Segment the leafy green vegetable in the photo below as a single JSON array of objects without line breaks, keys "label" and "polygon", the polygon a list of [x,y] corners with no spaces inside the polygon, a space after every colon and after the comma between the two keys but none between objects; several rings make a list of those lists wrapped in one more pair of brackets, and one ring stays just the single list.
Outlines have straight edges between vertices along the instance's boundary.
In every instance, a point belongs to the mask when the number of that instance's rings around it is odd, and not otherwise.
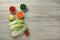
[{"label": "leafy green vegetable", "polygon": [[21,30],[19,29],[23,28],[22,24],[15,24],[17,25],[10,26],[9,29],[13,31],[16,30]]},{"label": "leafy green vegetable", "polygon": [[20,23],[20,24],[24,24],[24,21],[21,19],[17,19],[15,20],[8,25],[10,26]]},{"label": "leafy green vegetable", "polygon": [[17,21],[12,21],[14,22],[9,23],[9,27],[10,26],[17,24]]},{"label": "leafy green vegetable", "polygon": [[17,31],[16,30],[11,33],[12,36],[15,37],[19,35],[21,35],[25,32],[23,31],[26,31],[27,27],[24,23],[23,26],[23,28],[21,30]]},{"label": "leafy green vegetable", "polygon": [[25,22],[21,19],[16,19],[17,22],[23,24]]}]

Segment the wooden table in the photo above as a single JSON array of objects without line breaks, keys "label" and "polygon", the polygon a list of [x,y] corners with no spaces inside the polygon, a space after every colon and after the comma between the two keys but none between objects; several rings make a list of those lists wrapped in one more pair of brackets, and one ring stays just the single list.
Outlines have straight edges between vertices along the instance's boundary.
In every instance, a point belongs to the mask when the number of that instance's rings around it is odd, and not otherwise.
[{"label": "wooden table", "polygon": [[[0,0],[0,40],[60,40],[60,0]],[[16,38],[12,38],[10,32],[8,28],[9,20],[8,21],[8,16],[10,13],[8,8],[10,8],[8,7],[12,5],[16,6],[17,11],[20,11],[19,5],[22,3],[25,3],[28,7],[28,12],[25,13],[25,19],[24,19],[26,24],[28,27],[30,32],[30,36],[29,37],[23,36],[25,35],[17,37]]]}]

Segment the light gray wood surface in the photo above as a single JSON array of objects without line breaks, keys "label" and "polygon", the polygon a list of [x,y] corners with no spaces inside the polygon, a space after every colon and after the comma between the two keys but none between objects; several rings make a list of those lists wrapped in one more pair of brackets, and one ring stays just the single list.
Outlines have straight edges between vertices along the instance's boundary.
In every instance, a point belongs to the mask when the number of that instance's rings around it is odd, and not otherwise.
[{"label": "light gray wood surface", "polygon": [[[0,40],[60,40],[60,0],[0,0]],[[20,11],[19,6],[21,3],[25,3],[28,7],[28,12],[25,13],[25,19],[24,19],[27,26],[28,26],[30,33],[30,37],[27,37],[23,35],[24,36],[20,36],[16,38],[12,38],[10,34],[10,32],[8,28],[9,21],[8,18],[9,13],[10,15],[8,8],[10,8],[8,7],[12,5],[16,6],[16,8],[19,12],[19,9]]]}]

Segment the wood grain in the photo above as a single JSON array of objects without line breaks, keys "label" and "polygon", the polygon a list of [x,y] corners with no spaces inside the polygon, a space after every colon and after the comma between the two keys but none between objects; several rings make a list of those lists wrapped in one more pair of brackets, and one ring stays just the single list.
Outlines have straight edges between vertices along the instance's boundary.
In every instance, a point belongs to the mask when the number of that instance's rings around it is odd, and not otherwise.
[{"label": "wood grain", "polygon": [[[60,0],[0,0],[0,40],[60,40]],[[28,12],[25,13],[25,19],[24,20],[29,29],[30,33],[30,35],[31,36],[27,37],[23,35],[24,36],[20,36],[16,38],[12,38],[10,34],[10,32],[8,28],[9,21],[8,18],[9,13],[10,13],[8,9],[9,7],[9,6],[13,5],[16,6],[17,11],[21,11],[19,7],[19,6],[21,3],[25,3],[26,4],[28,8]]]}]

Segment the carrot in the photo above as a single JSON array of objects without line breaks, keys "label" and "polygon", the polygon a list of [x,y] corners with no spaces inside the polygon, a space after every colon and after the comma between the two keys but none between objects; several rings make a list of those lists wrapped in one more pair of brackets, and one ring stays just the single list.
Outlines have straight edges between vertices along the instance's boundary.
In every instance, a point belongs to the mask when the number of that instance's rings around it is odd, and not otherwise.
[{"label": "carrot", "polygon": [[20,11],[16,13],[17,18],[23,18],[24,17],[24,13],[21,11]]}]

